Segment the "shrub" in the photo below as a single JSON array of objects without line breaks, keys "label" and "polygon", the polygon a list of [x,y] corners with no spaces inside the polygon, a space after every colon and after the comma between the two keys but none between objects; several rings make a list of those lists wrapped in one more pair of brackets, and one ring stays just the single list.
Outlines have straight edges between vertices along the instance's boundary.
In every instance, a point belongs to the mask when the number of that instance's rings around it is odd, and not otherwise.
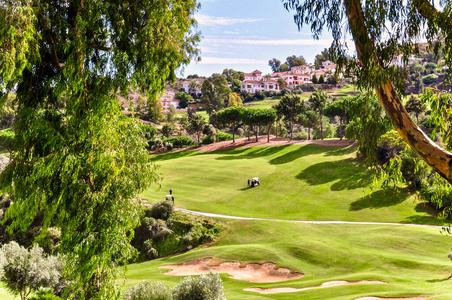
[{"label": "shrub", "polygon": [[60,300],[61,298],[55,295],[54,294],[51,290],[47,290],[41,289],[36,294],[36,295],[28,299],[31,300]]},{"label": "shrub", "polygon": [[201,144],[203,145],[212,144],[214,141],[215,139],[216,138],[210,135],[206,135],[202,140]]},{"label": "shrub", "polygon": [[160,282],[154,283],[149,283],[145,281],[132,287],[126,292],[124,296],[124,300],[172,300],[171,289]]},{"label": "shrub", "polygon": [[434,63],[432,62],[430,62],[425,65],[425,69],[429,70],[430,72],[435,70],[437,67],[438,66]]},{"label": "shrub", "polygon": [[227,133],[223,132],[220,132],[218,135],[220,143],[222,141],[226,141],[231,140],[233,139],[232,134]]},{"label": "shrub", "polygon": [[169,151],[173,149],[174,148],[172,143],[167,141],[167,142],[164,143],[165,148]]},{"label": "shrub", "polygon": [[287,88],[283,88],[280,93],[281,96],[283,96],[291,93],[291,90]]},{"label": "shrub", "polygon": [[155,127],[149,124],[140,123],[140,127],[143,133],[145,138],[148,140],[152,140],[157,132],[157,131]]},{"label": "shrub", "polygon": [[422,78],[423,83],[429,85],[427,84],[431,84],[437,82],[439,77],[435,74],[431,74],[423,77]]},{"label": "shrub", "polygon": [[178,136],[176,137],[172,137],[167,140],[168,142],[172,143],[173,147],[176,148],[180,148],[191,147],[196,146],[196,142],[190,138],[185,136]]},{"label": "shrub", "polygon": [[308,133],[306,132],[301,132],[296,136],[295,135],[294,140],[307,140],[308,138]]},{"label": "shrub", "polygon": [[241,136],[240,137],[245,135],[245,133],[244,129],[240,127],[240,128],[237,129],[236,134],[237,136]]},{"label": "shrub", "polygon": [[174,300],[221,300],[225,299],[223,292],[222,280],[218,274],[211,271],[210,274],[202,275],[198,277],[194,277],[190,276],[186,278],[178,285],[174,288],[173,292],[173,296]]},{"label": "shrub", "polygon": [[14,295],[20,295],[22,299],[26,299],[31,291],[36,291],[43,287],[59,288],[64,286],[61,273],[63,267],[63,263],[58,257],[54,256],[45,257],[43,249],[35,245],[29,251],[13,241],[7,244],[3,245],[0,251],[2,252],[1,267],[2,270],[0,280],[4,281],[6,288]]},{"label": "shrub", "polygon": [[155,219],[167,220],[174,210],[173,204],[169,201],[165,200],[153,205],[150,212],[150,216]]}]

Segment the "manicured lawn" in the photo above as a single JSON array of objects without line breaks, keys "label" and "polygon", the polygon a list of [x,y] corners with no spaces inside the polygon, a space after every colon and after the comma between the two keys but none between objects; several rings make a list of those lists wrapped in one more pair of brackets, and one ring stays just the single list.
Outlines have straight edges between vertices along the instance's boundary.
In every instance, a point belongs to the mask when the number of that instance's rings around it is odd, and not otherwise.
[{"label": "manicured lawn", "polygon": [[[245,281],[230,279],[226,274],[222,274],[226,299],[233,299],[353,299],[366,296],[397,297],[420,295],[433,296],[433,299],[451,299],[452,293],[450,289],[452,265],[447,257],[450,246],[450,237],[440,234],[438,228],[419,228],[355,225],[310,225],[281,222],[247,221],[231,221],[229,228],[215,244],[208,248],[199,248],[184,254],[129,266],[124,289],[145,279],[149,281],[162,281],[174,287],[182,278],[165,275],[166,270],[157,268],[162,265],[180,263],[197,258],[212,257],[233,261],[250,262],[275,262],[280,267],[288,267],[295,271],[301,272],[306,275],[300,279],[274,283],[252,283]],[[363,280],[380,280],[389,284],[352,285],[332,287],[294,293],[263,295],[252,292],[245,292],[242,288],[253,287],[293,287],[297,288],[317,286],[325,282],[336,280],[358,281]]]},{"label": "manicured lawn", "polygon": [[[171,188],[174,194],[176,206],[198,211],[249,217],[295,220],[334,220],[441,224],[422,203],[418,203],[414,195],[410,194],[407,189],[402,189],[398,192],[389,191],[385,192],[377,188],[370,190],[372,177],[356,158],[356,153],[354,147],[338,148],[309,144],[311,145],[294,145],[266,146],[219,152],[181,152],[169,153],[156,157],[156,162],[161,166],[160,171],[164,177],[161,189],[153,188],[140,195],[151,202],[161,201]],[[247,180],[255,176],[259,177],[262,184],[255,188],[248,188]]]}]

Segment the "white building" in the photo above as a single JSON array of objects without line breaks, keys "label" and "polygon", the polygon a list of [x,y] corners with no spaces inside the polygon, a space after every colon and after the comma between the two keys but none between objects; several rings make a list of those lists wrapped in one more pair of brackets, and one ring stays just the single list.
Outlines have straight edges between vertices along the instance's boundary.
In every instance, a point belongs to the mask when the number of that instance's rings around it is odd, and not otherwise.
[{"label": "white building", "polygon": [[[406,66],[406,65],[403,60],[403,54],[402,56],[401,54],[392,59],[390,65],[401,67]],[[417,62],[422,63],[422,58],[417,58],[413,55],[411,55],[408,59],[408,66],[409,66]]]},{"label": "white building", "polygon": [[[187,94],[196,94],[198,95],[202,93],[201,90],[201,86],[204,81],[204,79],[202,78],[194,78],[196,79],[191,79],[185,80],[182,84],[182,85],[184,89]],[[192,82],[196,83],[196,85],[194,88]]]},{"label": "white building", "polygon": [[262,77],[262,72],[256,70],[251,73],[244,73],[245,80],[241,82],[241,91],[246,91],[250,93],[254,93],[258,91],[280,91],[279,83],[278,85],[277,80],[278,79]]},{"label": "white building", "polygon": [[175,99],[175,93],[172,91],[165,90],[164,94],[162,95],[160,99],[162,103],[162,108],[164,112],[168,112],[169,111],[171,106],[175,106],[173,107],[176,108],[179,106],[179,100]]}]

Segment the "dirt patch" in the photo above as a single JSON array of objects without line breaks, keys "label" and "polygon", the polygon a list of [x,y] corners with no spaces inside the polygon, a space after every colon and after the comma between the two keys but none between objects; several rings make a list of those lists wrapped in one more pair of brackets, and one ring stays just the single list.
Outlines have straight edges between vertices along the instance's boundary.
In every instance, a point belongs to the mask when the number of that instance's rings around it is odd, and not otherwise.
[{"label": "dirt patch", "polygon": [[240,262],[222,262],[218,260],[210,258],[206,258],[199,260],[194,260],[186,262],[180,265],[165,265],[158,268],[173,269],[165,275],[181,276],[207,274],[212,270],[218,273],[225,273],[229,274],[231,278],[241,280],[257,283],[266,283],[277,282],[301,278],[301,277],[305,276],[301,273],[295,272],[287,268],[276,268],[276,264],[267,262],[262,264],[252,263],[245,264]]},{"label": "dirt patch", "polygon": [[366,280],[362,281],[353,282],[347,281],[332,281],[326,282],[320,285],[320,286],[301,288],[271,288],[267,289],[257,288],[246,288],[243,290],[248,291],[256,292],[262,294],[290,293],[302,291],[321,288],[325,288],[329,287],[346,285],[361,284],[384,284],[387,282],[377,281],[367,281]]},{"label": "dirt patch", "polygon": [[361,297],[354,300],[423,300],[429,298],[427,297],[409,297],[395,298],[377,297]]},{"label": "dirt patch", "polygon": [[335,146],[339,147],[348,146],[353,144],[353,142],[345,139],[341,141],[339,140],[310,140],[298,141],[294,140],[290,141],[289,139],[271,136],[269,142],[267,142],[267,136],[260,136],[257,142],[254,136],[249,140],[246,138],[236,139],[234,144],[232,141],[225,141],[196,147],[176,149],[172,151],[196,150],[205,151],[211,152],[209,151],[228,150],[238,148],[247,147],[251,147],[263,145],[273,146],[278,145],[305,144],[315,144],[327,146]]}]

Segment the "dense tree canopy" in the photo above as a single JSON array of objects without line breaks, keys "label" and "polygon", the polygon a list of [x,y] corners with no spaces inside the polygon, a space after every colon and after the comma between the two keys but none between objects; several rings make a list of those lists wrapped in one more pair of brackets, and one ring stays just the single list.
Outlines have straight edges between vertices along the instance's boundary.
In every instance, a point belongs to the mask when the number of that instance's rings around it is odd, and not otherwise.
[{"label": "dense tree canopy", "polygon": [[207,112],[210,114],[213,110],[218,111],[224,108],[229,96],[231,92],[230,88],[228,87],[228,83],[226,79],[226,76],[222,75],[214,74],[211,78],[207,78],[203,83],[201,87],[202,94],[201,100],[207,104]]},{"label": "dense tree canopy", "polygon": [[[286,9],[295,11],[294,19],[299,28],[306,24],[311,26],[311,30],[315,38],[319,37],[325,27],[331,30],[334,39],[330,53],[338,64],[339,70],[344,65],[353,70],[358,79],[359,87],[365,89],[374,89],[382,106],[398,132],[416,153],[448,181],[452,183],[452,153],[438,147],[413,121],[404,107],[400,95],[403,91],[403,79],[398,68],[390,65],[391,60],[400,53],[406,63],[410,55],[419,53],[418,40],[426,39],[437,55],[441,50],[445,55],[445,62],[449,67],[446,72],[446,78],[450,79],[452,72],[452,1],[442,1],[439,7],[427,0],[390,1],[384,0],[371,1],[349,0],[340,1],[336,0],[282,0]],[[356,59],[349,60],[346,55],[347,47],[345,38],[348,33],[352,35],[356,50]],[[344,22],[349,25],[344,27]]]},{"label": "dense tree canopy", "polygon": [[13,152],[11,162],[1,176],[1,189],[15,195],[14,203],[7,211],[6,218],[12,220],[11,230],[28,227],[39,210],[44,210],[44,227],[53,225],[61,227],[61,251],[68,254],[67,271],[76,285],[74,290],[83,299],[114,299],[118,294],[113,287],[119,266],[124,265],[134,254],[129,242],[133,236],[132,231],[138,221],[139,207],[133,199],[152,182],[157,180],[156,171],[145,148],[145,141],[138,121],[124,117],[116,95],[127,97],[131,88],[152,99],[163,90],[166,81],[175,79],[175,69],[189,62],[197,53],[198,34],[193,31],[196,22],[193,16],[197,7],[196,0],[142,1],[112,1],[86,0],[74,1],[15,0],[0,2],[0,98],[4,100],[9,92],[15,93],[18,107],[18,119],[15,124],[17,149]]}]

